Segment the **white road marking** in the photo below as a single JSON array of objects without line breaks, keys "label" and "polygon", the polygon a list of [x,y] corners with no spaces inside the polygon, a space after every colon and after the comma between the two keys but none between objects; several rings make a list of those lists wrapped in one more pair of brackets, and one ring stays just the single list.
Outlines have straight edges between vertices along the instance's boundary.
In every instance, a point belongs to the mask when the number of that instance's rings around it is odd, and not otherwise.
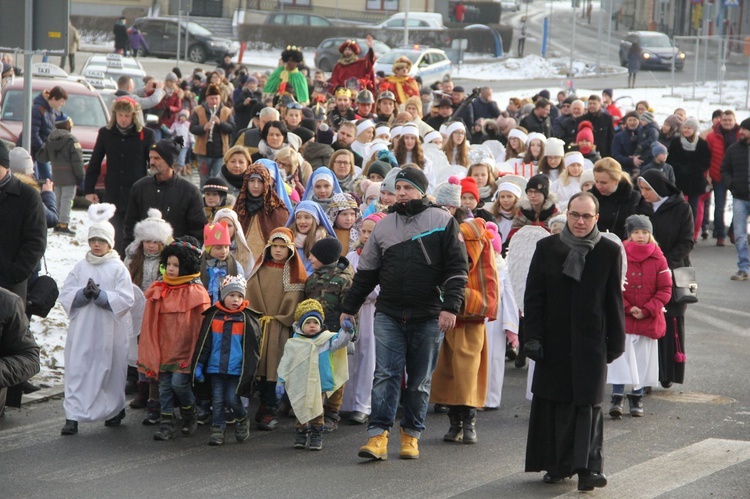
[{"label": "white road marking", "polygon": [[[596,497],[633,497],[635,484],[637,484],[637,497],[654,497],[670,492],[727,468],[741,463],[750,459],[750,441],[745,441],[710,438],[631,467],[609,476],[607,488],[597,489]],[[580,497],[577,490],[558,497]]]}]

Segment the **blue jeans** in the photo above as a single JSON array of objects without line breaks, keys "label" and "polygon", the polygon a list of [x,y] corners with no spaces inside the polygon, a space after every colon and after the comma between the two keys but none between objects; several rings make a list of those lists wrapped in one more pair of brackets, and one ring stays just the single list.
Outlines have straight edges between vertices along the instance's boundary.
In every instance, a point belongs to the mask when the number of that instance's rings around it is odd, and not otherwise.
[{"label": "blue jeans", "polygon": [[735,245],[738,256],[738,270],[746,272],[750,272],[750,257],[748,248],[747,233],[747,221],[750,214],[750,201],[746,200],[742,200],[733,198],[733,228],[735,240]]},{"label": "blue jeans", "polygon": [[191,387],[191,375],[187,373],[169,372],[160,372],[158,381],[159,383],[159,396],[162,414],[174,414],[174,396],[176,394],[182,406],[187,408],[195,404],[195,399]]},{"label": "blue jeans", "polygon": [[239,376],[220,374],[211,374],[212,394],[212,421],[213,426],[226,427],[224,410],[225,404],[230,408],[238,419],[242,419],[246,417],[247,413],[241,401],[240,397],[236,393],[239,381]]},{"label": "blue jeans", "polygon": [[429,403],[432,374],[437,364],[438,355],[444,334],[439,330],[437,318],[416,322],[401,322],[382,313],[375,313],[374,326],[376,345],[376,363],[372,393],[372,409],[368,431],[368,436],[374,436],[390,430],[395,420],[401,388],[401,380],[405,368],[407,377],[403,403],[403,416],[399,425],[408,434],[418,439],[425,427],[424,423]]},{"label": "blue jeans", "polygon": [[713,238],[722,239],[726,238],[726,228],[724,220],[724,213],[726,205],[727,191],[726,185],[722,182],[713,182],[714,202],[714,221]]},{"label": "blue jeans", "polygon": [[47,162],[48,163],[35,162],[35,169],[36,179],[41,180],[52,179],[51,163]]},{"label": "blue jeans", "polygon": [[[619,384],[621,385],[615,384],[613,384],[613,395],[624,395],[625,389],[625,385]],[[630,394],[637,395],[643,395],[643,387],[641,387],[641,388],[637,390],[633,389]]]},{"label": "blue jeans", "polygon": [[214,158],[198,155],[196,158],[199,166],[200,184],[201,189],[205,184],[206,180],[209,178],[218,176],[224,163],[223,158],[221,157]]}]

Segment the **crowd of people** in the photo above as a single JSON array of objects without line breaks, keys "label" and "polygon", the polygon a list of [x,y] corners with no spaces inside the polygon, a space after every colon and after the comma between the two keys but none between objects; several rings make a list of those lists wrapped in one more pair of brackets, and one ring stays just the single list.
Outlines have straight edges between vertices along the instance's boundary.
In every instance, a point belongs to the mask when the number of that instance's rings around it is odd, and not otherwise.
[{"label": "crowd of people", "polygon": [[[640,101],[633,110],[617,108],[611,89],[586,97],[541,91],[529,99],[511,98],[503,111],[487,86],[468,93],[448,79],[428,84],[409,76],[410,60],[398,58],[391,76],[375,74],[371,38],[365,56],[354,41],[343,42],[333,76],[307,70],[300,49],[287,46],[276,71],[254,74],[227,58],[212,72],[195,71],[184,79],[176,68],[161,81],[150,77],[139,95],[128,77],[120,78],[109,124],[101,129],[85,175],[64,107],[66,96],[54,88],[41,95],[47,110],[39,116],[25,175],[49,165],[49,179],[67,185],[50,208],[60,219],[50,225],[63,236],[75,234],[69,224],[70,197],[81,182],[89,202],[88,254],[69,272],[59,299],[71,321],[65,349],[65,436],[78,433],[78,423],[99,421],[117,427],[125,416],[128,363],[137,369],[137,392],[129,407],[147,410],[142,423],[157,426],[156,441],[195,433],[198,424],[211,424],[210,445],[222,445],[230,424],[239,443],[249,437],[251,399],[259,397],[254,419],[260,431],[275,431],[283,413],[296,417],[294,448],[318,450],[340,421],[367,425],[368,442],[358,451],[361,458],[384,460],[400,403],[400,458],[417,459],[428,406],[448,414],[447,442],[477,443],[477,410],[499,409],[506,359],[528,368],[532,399],[526,471],[547,471],[543,481],[553,484],[578,473],[580,491],[605,486],[601,457],[604,385],[613,384],[609,417],[621,419],[626,392],[631,416],[643,417],[643,396],[659,383],[666,388],[685,380],[685,301],[676,297],[671,271],[690,266],[690,253],[698,239],[708,239],[710,196],[714,192],[713,237],[724,247],[726,191],[732,192],[738,268],[732,280],[747,281],[749,265],[747,238],[750,118],[738,125],[732,110],[715,111],[709,130],[679,108],[659,126],[648,103]],[[18,187],[21,173],[0,145],[0,207],[4,211],[27,203],[28,221],[4,216],[0,285],[21,296],[45,250],[39,235],[50,223],[35,187]],[[524,244],[533,244],[531,261],[518,257]],[[157,114],[158,126],[145,126],[143,114]],[[104,157],[108,161],[103,189],[97,189]]]}]

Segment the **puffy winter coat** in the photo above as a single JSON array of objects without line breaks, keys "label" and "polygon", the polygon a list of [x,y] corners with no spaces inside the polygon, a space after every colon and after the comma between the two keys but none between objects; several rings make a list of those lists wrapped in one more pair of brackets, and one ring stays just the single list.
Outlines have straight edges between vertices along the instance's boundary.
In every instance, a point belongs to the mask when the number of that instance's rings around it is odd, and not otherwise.
[{"label": "puffy winter coat", "polygon": [[634,189],[632,185],[625,180],[621,180],[615,192],[607,196],[601,194],[594,185],[590,192],[599,200],[599,220],[597,224],[600,231],[604,232],[607,231],[612,232],[622,239],[625,239],[625,231],[624,229],[625,221],[630,215],[634,214],[641,197],[640,193]]},{"label": "puffy winter coat", "polygon": [[[718,182],[722,181],[721,171],[721,167],[725,152],[726,152],[725,139],[720,124],[716,124],[711,132],[707,134],[706,139],[707,142],[711,151],[711,164],[709,172],[711,178],[713,182]],[[738,141],[739,133],[739,127],[737,124],[732,131],[734,135],[734,142]]]},{"label": "puffy winter coat", "polygon": [[[31,114],[31,147],[30,154],[35,159],[38,152],[47,140],[54,128],[55,114],[42,92],[33,99]],[[16,145],[21,145],[22,138],[20,134]]]},{"label": "puffy winter coat", "polygon": [[636,152],[640,159],[645,163],[649,163],[653,161],[652,145],[658,141],[660,132],[656,124],[652,122],[642,126],[638,134],[638,147]]},{"label": "puffy winter coat", "polygon": [[[663,309],[670,299],[672,290],[672,280],[671,273],[666,260],[659,246],[652,243],[642,245],[628,241],[624,243],[628,260],[627,283],[623,292],[623,300],[626,323],[626,333],[642,335],[655,339],[663,337],[666,331],[666,323]],[[637,307],[642,311],[643,319],[637,319],[630,314],[633,307]]]},{"label": "puffy winter coat", "polygon": [[740,199],[746,201],[750,200],[750,146],[739,142],[730,146],[727,150],[721,166],[722,180],[731,192],[734,198]]},{"label": "puffy winter coat", "polygon": [[620,163],[624,171],[632,174],[635,167],[632,156],[636,155],[636,151],[638,147],[638,135],[641,129],[640,125],[634,130],[624,128],[615,135],[611,146],[612,157]]},{"label": "puffy winter coat", "polygon": [[61,129],[53,130],[43,148],[39,151],[38,160],[42,162],[51,162],[53,177],[57,186],[70,186],[77,185],[84,179],[85,171],[81,145],[71,132]]},{"label": "puffy winter coat", "polygon": [[39,348],[29,330],[22,300],[16,295],[0,287],[0,414],[6,404],[6,388],[12,387],[13,393],[8,396],[8,405],[19,407],[20,403],[21,391],[17,386],[39,372],[40,367],[39,354]]}]

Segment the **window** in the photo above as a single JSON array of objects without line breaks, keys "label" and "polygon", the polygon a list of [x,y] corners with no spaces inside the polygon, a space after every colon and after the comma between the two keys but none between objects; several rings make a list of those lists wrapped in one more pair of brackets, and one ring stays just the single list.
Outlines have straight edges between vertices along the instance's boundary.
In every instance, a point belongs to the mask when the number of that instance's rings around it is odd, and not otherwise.
[{"label": "window", "polygon": [[165,31],[165,35],[176,40],[177,36],[177,24],[175,23],[170,22],[166,23]]},{"label": "window", "polygon": [[310,16],[310,25],[313,26],[322,26],[327,27],[331,26],[331,24],[327,19],[319,17],[314,16]]},{"label": "window", "polygon": [[270,18],[269,23],[270,24],[284,24],[284,15],[282,14],[275,14]]},{"label": "window", "polygon": [[431,53],[433,63],[437,63],[442,62],[446,59],[444,57],[442,54],[434,53],[432,55]]},{"label": "window", "polygon": [[304,6],[309,7],[311,4],[311,0],[280,0],[281,3],[289,5],[302,6]]},{"label": "window", "polygon": [[395,19],[388,21],[385,25],[386,28],[395,29],[404,27],[404,20],[402,19]]},{"label": "window", "polygon": [[300,25],[306,25],[307,17],[303,14],[287,14],[286,20],[286,24],[289,25],[299,26]]},{"label": "window", "polygon": [[366,10],[385,11],[398,11],[398,0],[367,0],[366,5]]}]

